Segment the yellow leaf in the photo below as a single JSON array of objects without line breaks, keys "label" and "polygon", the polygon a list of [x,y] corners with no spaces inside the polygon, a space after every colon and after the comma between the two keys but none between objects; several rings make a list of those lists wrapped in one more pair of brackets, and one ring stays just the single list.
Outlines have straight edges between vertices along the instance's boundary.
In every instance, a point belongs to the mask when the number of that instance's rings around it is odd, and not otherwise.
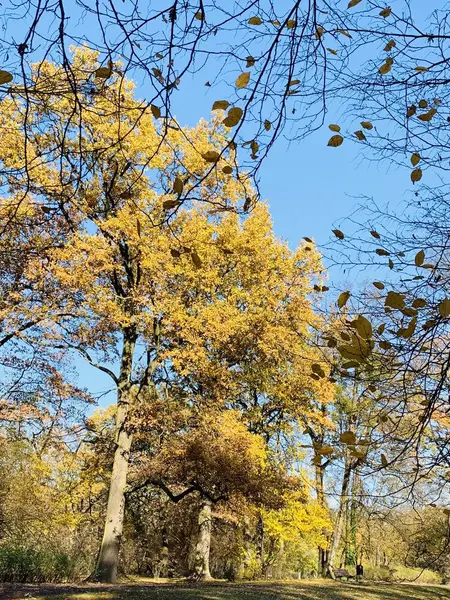
[{"label": "yellow leaf", "polygon": [[412,165],[415,166],[419,163],[420,159],[420,155],[417,153],[413,153],[411,156],[410,160]]},{"label": "yellow leaf", "polygon": [[178,176],[177,176],[174,183],[173,190],[175,194],[181,195],[183,191],[184,184],[182,179]]},{"label": "yellow leaf", "polygon": [[163,207],[165,210],[169,210],[174,208],[178,206],[179,204],[180,203],[176,200],[172,200],[170,199],[163,202]]},{"label": "yellow leaf", "polygon": [[227,174],[231,174],[233,172],[233,168],[231,166],[227,165],[225,165],[222,170],[223,173]]},{"label": "yellow leaf", "polygon": [[417,298],[413,301],[412,306],[412,307],[416,308],[416,309],[425,307],[427,304],[426,300],[425,300],[421,298]]},{"label": "yellow leaf", "polygon": [[323,27],[319,26],[316,29],[316,33],[315,35],[316,39],[320,39],[322,36],[324,32],[324,31]]},{"label": "yellow leaf", "polygon": [[363,121],[365,122],[361,122],[361,126],[365,129],[369,130],[373,129],[373,124],[370,122]]},{"label": "yellow leaf", "polygon": [[384,18],[386,18],[390,16],[391,12],[391,9],[392,8],[388,7],[384,9],[378,14]]},{"label": "yellow leaf", "polygon": [[95,70],[95,77],[99,78],[106,79],[110,77],[112,73],[112,69],[108,66],[109,67],[100,67]]},{"label": "yellow leaf", "polygon": [[13,80],[13,75],[9,72],[5,70],[0,70],[0,85],[3,85],[9,83]]},{"label": "yellow leaf", "polygon": [[405,304],[404,295],[393,291],[389,291],[386,297],[385,302],[385,306],[395,309],[399,309],[400,310],[404,308]]},{"label": "yellow leaf", "polygon": [[375,252],[380,256],[389,256],[390,253],[384,249],[379,249],[381,248],[375,250]]},{"label": "yellow leaf", "polygon": [[418,72],[423,72],[428,71],[428,68],[426,67],[421,66],[417,66],[416,68],[415,66],[415,71]]},{"label": "yellow leaf", "polygon": [[316,452],[321,455],[329,456],[333,454],[334,452],[334,448],[330,446],[321,446],[316,449]]},{"label": "yellow leaf", "polygon": [[251,25],[261,25],[263,22],[259,16],[254,16],[249,19],[248,22]]},{"label": "yellow leaf", "polygon": [[192,251],[194,252],[191,252],[191,257],[192,261],[197,268],[199,268],[202,266],[202,262],[196,251]]},{"label": "yellow leaf", "polygon": [[439,314],[440,312],[441,317],[446,318],[450,315],[450,298],[446,298],[440,302],[438,306]]},{"label": "yellow leaf", "polygon": [[425,254],[423,250],[421,250],[416,254],[415,259],[415,265],[419,267],[424,263]]},{"label": "yellow leaf", "polygon": [[412,105],[408,108],[407,113],[407,118],[409,118],[413,116],[416,112],[416,106],[414,105]]},{"label": "yellow leaf", "polygon": [[388,52],[392,50],[392,49],[396,47],[396,43],[395,40],[390,40],[386,45],[384,48],[384,51]]},{"label": "yellow leaf", "polygon": [[330,130],[336,132],[340,132],[341,129],[339,125],[335,124],[330,124],[329,127]]},{"label": "yellow leaf", "polygon": [[288,82],[290,83],[287,85],[291,86],[289,87],[294,86],[300,83],[300,80],[299,79],[295,79]]},{"label": "yellow leaf", "polygon": [[421,121],[427,122],[431,121],[431,120],[435,114],[436,114],[437,110],[436,108],[431,108],[430,110],[425,113],[418,115],[418,119],[423,120]]},{"label": "yellow leaf", "polygon": [[345,30],[339,29],[338,32],[339,33],[349,38],[351,38],[352,37],[350,33]]},{"label": "yellow leaf", "polygon": [[337,55],[338,53],[337,51],[331,48],[327,48],[327,51],[334,55]]},{"label": "yellow leaf", "polygon": [[380,235],[376,230],[371,230],[370,233],[372,236],[373,237],[377,239],[380,239],[381,236]]},{"label": "yellow leaf", "polygon": [[382,290],[386,287],[385,286],[383,283],[379,282],[373,282],[373,284],[377,289]]},{"label": "yellow leaf", "polygon": [[248,84],[250,80],[250,72],[242,72],[236,80],[235,84],[237,88],[241,89],[246,87]]},{"label": "yellow leaf", "polygon": [[216,163],[219,160],[220,154],[216,151],[208,151],[201,155],[206,162]]},{"label": "yellow leaf", "polygon": [[242,116],[243,112],[242,108],[236,107],[232,107],[228,112],[228,114],[226,118],[222,121],[225,126],[229,127],[233,127],[238,124]]},{"label": "yellow leaf", "polygon": [[419,168],[412,170],[410,178],[413,183],[420,181],[422,177],[422,170]]},{"label": "yellow leaf", "polygon": [[161,112],[160,108],[152,104],[150,107],[152,115],[157,119],[161,117]]},{"label": "yellow leaf", "polygon": [[337,302],[338,307],[341,309],[345,306],[349,299],[351,295],[352,294],[348,291],[344,291],[346,292],[342,292],[339,296]]},{"label": "yellow leaf", "polygon": [[218,110],[225,110],[229,107],[230,103],[228,101],[224,100],[217,100],[219,101],[215,101],[212,108],[213,111]]},{"label": "yellow leaf", "polygon": [[388,464],[388,460],[385,454],[381,454],[381,462],[383,467],[386,467]]},{"label": "yellow leaf", "polygon": [[353,322],[352,320],[352,325],[357,331],[361,338],[366,340],[371,338],[373,333],[372,326],[369,320],[360,314]]},{"label": "yellow leaf", "polygon": [[345,444],[351,445],[355,445],[356,441],[356,436],[354,432],[352,431],[347,431],[340,435],[340,441]]},{"label": "yellow leaf", "polygon": [[247,56],[246,61],[246,67],[249,68],[255,65],[255,61],[254,57],[250,56]]},{"label": "yellow leaf", "polygon": [[331,147],[337,147],[341,145],[343,143],[344,139],[341,135],[337,134],[337,135],[332,136],[329,140],[327,145]]},{"label": "yellow leaf", "polygon": [[332,230],[332,231],[337,238],[341,240],[344,239],[345,236],[344,236],[343,232],[337,229]]},{"label": "yellow leaf", "polygon": [[360,0],[350,0],[350,2],[348,4],[347,8],[351,8],[357,5],[362,1]]},{"label": "yellow leaf", "polygon": [[292,29],[292,28],[296,27],[297,23],[297,21],[295,20],[288,20],[287,23],[287,27],[288,29]]},{"label": "yellow leaf", "polygon": [[428,104],[427,100],[423,99],[421,99],[418,104],[420,108],[425,108],[429,105]]},{"label": "yellow leaf", "polygon": [[196,19],[201,21],[204,20],[205,16],[203,11],[198,11],[194,16]]},{"label": "yellow leaf", "polygon": [[269,131],[270,130],[272,126],[270,121],[266,119],[264,122],[264,127],[266,131]]},{"label": "yellow leaf", "polygon": [[389,73],[391,70],[393,62],[393,59],[387,59],[385,63],[379,68],[378,72],[383,75]]},{"label": "yellow leaf", "polygon": [[354,132],[355,136],[361,141],[365,141],[367,139],[363,131],[362,130],[358,130]]}]

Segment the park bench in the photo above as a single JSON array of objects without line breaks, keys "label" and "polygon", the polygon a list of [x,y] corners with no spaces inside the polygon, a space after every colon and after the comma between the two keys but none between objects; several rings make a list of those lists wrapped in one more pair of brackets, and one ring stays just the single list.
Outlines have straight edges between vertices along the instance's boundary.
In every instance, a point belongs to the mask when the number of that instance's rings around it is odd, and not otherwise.
[{"label": "park bench", "polygon": [[337,579],[341,579],[346,578],[347,580],[350,579],[354,579],[354,576],[349,573],[346,569],[333,569],[333,573],[335,578]]}]

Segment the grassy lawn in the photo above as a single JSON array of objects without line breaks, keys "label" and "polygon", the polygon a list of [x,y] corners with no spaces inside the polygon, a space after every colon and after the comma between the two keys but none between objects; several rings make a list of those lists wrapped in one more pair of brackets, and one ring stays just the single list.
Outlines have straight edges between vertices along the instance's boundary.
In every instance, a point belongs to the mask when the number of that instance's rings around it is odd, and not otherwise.
[{"label": "grassy lawn", "polygon": [[307,582],[300,582],[224,583],[192,584],[188,583],[124,583],[114,587],[89,585],[71,586],[24,586],[4,587],[0,594],[0,598],[7,600],[13,599],[48,600],[197,600],[375,600],[439,600],[450,599],[450,587],[440,586],[400,584],[362,584],[321,581]]}]

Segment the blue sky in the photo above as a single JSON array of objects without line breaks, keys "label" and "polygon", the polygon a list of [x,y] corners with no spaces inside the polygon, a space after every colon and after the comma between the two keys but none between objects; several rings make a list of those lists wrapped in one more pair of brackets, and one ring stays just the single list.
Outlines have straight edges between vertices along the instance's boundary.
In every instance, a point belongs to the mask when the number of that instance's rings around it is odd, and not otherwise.
[{"label": "blue sky", "polygon": [[[338,148],[327,147],[327,141],[332,134],[326,126],[331,123],[341,123],[342,107],[332,105],[327,115],[325,126],[302,141],[290,144],[282,138],[274,146],[261,171],[260,191],[270,205],[276,233],[287,241],[293,249],[304,235],[314,238],[319,246],[326,243],[330,237],[332,228],[339,225],[339,221],[351,214],[363,196],[373,197],[379,204],[400,202],[411,186],[409,179],[409,167],[405,158],[405,168],[390,166],[388,162],[370,162],[364,158],[361,145],[348,139]],[[208,63],[206,70],[195,76],[186,75],[180,87],[180,91],[173,96],[172,111],[182,125],[194,126],[200,118],[209,119],[213,102],[221,97],[220,88],[204,86],[211,72],[214,79],[214,63]],[[95,392],[103,391],[111,385],[106,376],[87,366],[80,359],[75,362],[80,375],[80,383]],[[148,97],[145,82],[135,78],[137,96]],[[340,288],[345,275],[337,269],[330,273],[331,280]],[[431,10],[427,2],[412,0],[412,5],[423,16],[425,11]],[[88,38],[97,34],[86,21],[85,34]],[[443,2],[437,0],[432,7],[442,6]]]}]

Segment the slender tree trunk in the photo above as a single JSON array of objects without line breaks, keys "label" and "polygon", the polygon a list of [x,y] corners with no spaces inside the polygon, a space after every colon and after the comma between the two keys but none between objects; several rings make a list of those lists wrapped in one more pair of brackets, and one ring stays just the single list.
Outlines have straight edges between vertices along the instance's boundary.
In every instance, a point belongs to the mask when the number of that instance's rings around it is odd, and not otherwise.
[{"label": "slender tree trunk", "polygon": [[[317,499],[320,506],[324,508],[326,507],[326,501],[324,489],[324,468],[320,465],[316,463],[315,470],[315,484]],[[318,568],[317,570],[318,576],[326,577],[327,573],[327,549],[319,547],[318,550]],[[317,455],[320,460],[321,456]],[[324,535],[327,531],[323,531]]]},{"label": "slender tree trunk", "polygon": [[198,535],[195,553],[194,575],[197,580],[208,580],[212,579],[210,572],[210,567],[209,563],[210,559],[211,534],[212,524],[212,504],[210,500],[205,498],[202,498],[198,521]]},{"label": "slender tree trunk", "polygon": [[100,582],[115,583],[117,578],[119,555],[123,526],[125,503],[125,492],[132,439],[132,435],[127,432],[127,420],[132,399],[131,386],[131,377],[133,365],[133,357],[136,341],[136,335],[134,330],[125,330],[118,387],[118,402],[116,420],[116,447],[111,478],[105,522],[102,542],[93,579]]},{"label": "slender tree trunk", "polygon": [[332,571],[329,567],[333,568],[334,564],[341,539],[344,527],[350,482],[352,470],[352,463],[347,451],[344,470],[344,474],[341,487],[340,500],[336,521],[332,536],[328,555],[326,569],[332,577]]},{"label": "slender tree trunk", "polygon": [[261,574],[263,575],[265,571],[264,543],[264,524],[263,519],[261,514],[259,512],[258,519],[256,529],[256,557],[260,570]]},{"label": "slender tree trunk", "polygon": [[242,534],[244,553],[242,564],[240,571],[240,577],[248,578],[251,574],[249,568],[251,564],[252,555],[252,551],[251,547],[252,543],[252,534],[250,528],[250,520],[248,516],[245,516],[243,520],[242,530]]}]

